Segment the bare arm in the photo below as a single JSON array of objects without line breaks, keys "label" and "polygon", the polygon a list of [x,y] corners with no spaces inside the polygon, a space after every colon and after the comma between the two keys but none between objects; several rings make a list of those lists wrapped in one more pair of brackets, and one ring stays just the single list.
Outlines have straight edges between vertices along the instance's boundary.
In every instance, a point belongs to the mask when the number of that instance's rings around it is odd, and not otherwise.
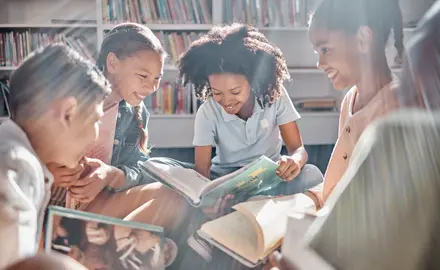
[{"label": "bare arm", "polygon": [[288,152],[292,157],[294,159],[299,163],[301,168],[305,165],[308,159],[308,154],[304,147],[300,133],[296,122],[290,122],[279,126],[280,130],[281,136],[286,146]]},{"label": "bare arm", "polygon": [[211,157],[212,151],[212,146],[210,145],[208,146],[196,146],[195,149],[195,170],[204,176],[208,178],[210,178]]}]

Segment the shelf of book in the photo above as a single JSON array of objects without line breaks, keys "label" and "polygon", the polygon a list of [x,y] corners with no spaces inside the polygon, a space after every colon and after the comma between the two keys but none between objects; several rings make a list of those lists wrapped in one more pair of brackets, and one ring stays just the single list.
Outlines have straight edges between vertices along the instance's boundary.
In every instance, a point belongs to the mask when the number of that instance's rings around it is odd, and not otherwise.
[{"label": "shelf of book", "polygon": [[[211,24],[169,24],[145,23],[145,25],[154,31],[207,31],[213,27],[213,25]],[[102,27],[103,30],[110,30],[118,24],[103,24]]]}]

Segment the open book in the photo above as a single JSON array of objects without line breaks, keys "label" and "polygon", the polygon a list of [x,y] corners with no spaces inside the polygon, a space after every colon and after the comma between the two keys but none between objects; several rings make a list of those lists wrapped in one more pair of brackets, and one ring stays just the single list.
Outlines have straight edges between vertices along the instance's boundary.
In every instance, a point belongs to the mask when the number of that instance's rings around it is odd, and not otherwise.
[{"label": "open book", "polygon": [[292,211],[314,212],[314,205],[312,208],[309,198],[302,194],[288,196],[261,200],[250,201],[238,204],[233,207],[236,211],[232,213],[203,224],[198,233],[198,235],[243,264],[249,267],[254,267],[265,261],[268,255],[281,246],[282,240],[286,232],[288,215]]},{"label": "open book", "polygon": [[177,255],[177,246],[173,241],[165,238],[163,228],[136,222],[127,221],[66,208],[52,206],[48,207],[48,218],[46,223],[44,248],[46,252],[57,252],[65,254],[76,260],[89,269],[150,269],[163,269],[174,261]]},{"label": "open book", "polygon": [[195,207],[204,206],[213,206],[220,197],[229,194],[234,194],[235,198],[243,197],[244,200],[262,191],[270,189],[283,181],[283,180],[276,175],[276,171],[278,164],[267,157],[263,156],[240,169],[230,174],[211,181],[195,171],[195,170],[147,161],[143,163],[141,167],[144,172],[157,181],[161,182],[170,187],[182,195]]}]

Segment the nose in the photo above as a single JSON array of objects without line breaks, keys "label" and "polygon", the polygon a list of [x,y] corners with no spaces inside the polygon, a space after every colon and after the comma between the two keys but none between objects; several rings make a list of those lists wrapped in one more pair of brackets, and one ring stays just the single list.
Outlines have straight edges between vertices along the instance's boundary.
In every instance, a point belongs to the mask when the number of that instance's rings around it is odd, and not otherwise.
[{"label": "nose", "polygon": [[326,58],[320,55],[318,59],[317,64],[316,64],[318,69],[325,70],[325,69],[327,65],[325,59]]}]

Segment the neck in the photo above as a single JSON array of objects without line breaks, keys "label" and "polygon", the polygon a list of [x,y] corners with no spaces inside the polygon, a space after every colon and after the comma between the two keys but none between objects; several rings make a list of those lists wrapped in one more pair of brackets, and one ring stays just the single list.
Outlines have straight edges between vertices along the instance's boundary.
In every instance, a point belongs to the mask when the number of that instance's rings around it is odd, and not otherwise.
[{"label": "neck", "polygon": [[115,84],[114,80],[111,75],[107,73],[106,76],[108,80],[112,86],[112,90],[110,94],[104,101],[104,108],[107,108],[113,105],[122,101],[122,97],[121,97],[117,88],[117,84]]},{"label": "neck", "polygon": [[363,62],[362,65],[361,78],[356,84],[358,92],[355,104],[356,111],[363,108],[364,106],[368,104],[381,89],[392,81],[392,76],[390,68],[389,68],[385,54],[384,54],[379,57],[373,58],[373,57],[368,60]]},{"label": "neck", "polygon": [[255,103],[255,99],[254,95],[251,94],[248,99],[237,114],[238,117],[244,120],[246,120],[250,117],[252,116]]},{"label": "neck", "polygon": [[112,89],[112,91],[108,97],[104,100],[104,112],[106,108],[113,106],[113,105],[118,103],[122,101],[122,98],[115,89]]},{"label": "neck", "polygon": [[28,123],[26,121],[22,123],[17,123],[25,132],[30,143],[34,151],[43,164],[48,164],[56,161],[52,153],[50,145],[52,145],[50,138],[46,136],[45,132],[42,132],[45,128],[41,125],[35,123]]}]

